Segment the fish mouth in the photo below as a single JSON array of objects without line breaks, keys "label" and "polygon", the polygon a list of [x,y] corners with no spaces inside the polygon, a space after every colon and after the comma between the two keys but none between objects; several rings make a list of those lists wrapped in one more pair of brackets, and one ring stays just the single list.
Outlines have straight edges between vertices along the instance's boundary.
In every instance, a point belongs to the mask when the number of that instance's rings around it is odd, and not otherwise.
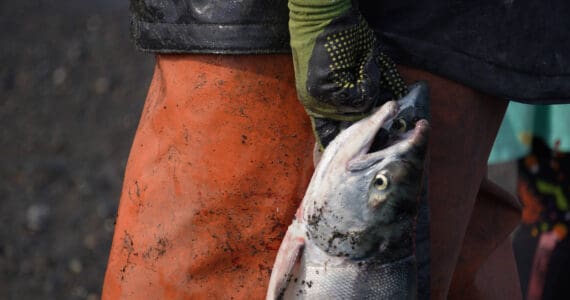
[{"label": "fish mouth", "polygon": [[388,157],[402,157],[417,148],[423,148],[427,145],[428,133],[430,128],[429,123],[426,119],[420,119],[414,123],[414,128],[404,132],[393,134],[388,134],[388,138],[386,138],[386,133],[383,133],[382,128],[379,130],[377,136],[384,141],[380,143],[374,141],[371,143],[363,147],[360,154],[355,157],[348,163],[348,171],[358,171],[366,169],[378,163]]},{"label": "fish mouth", "polygon": [[385,113],[384,117],[389,116],[383,120],[383,124],[378,128],[372,127],[368,129],[373,133],[372,140],[368,140],[368,143],[364,143],[362,150],[357,153],[361,154],[375,152],[386,148],[398,142],[407,138],[412,128],[422,119],[427,120],[429,117],[429,89],[427,83],[421,81],[413,84],[409,87],[409,91],[406,95],[396,102],[398,108],[395,112],[390,109]]},{"label": "fish mouth", "polygon": [[[408,151],[404,148],[420,143],[428,127],[427,119],[429,115],[428,106],[428,91],[427,84],[419,82],[411,86],[408,94],[398,101],[388,101],[368,117],[353,124],[341,132],[327,147],[322,156],[323,168],[328,169],[332,165],[343,165],[347,168],[355,170],[376,163],[383,157],[395,153]],[[397,126],[399,122],[405,124],[404,128]]]},{"label": "fish mouth", "polygon": [[374,149],[375,143],[373,143],[369,149],[368,154],[388,149],[390,147],[404,143],[410,147],[413,146],[417,146],[421,145],[425,141],[427,141],[427,135],[429,128],[429,122],[425,119],[421,119],[413,122],[414,128],[403,132],[398,132],[390,134],[388,138],[383,145],[378,148]]},{"label": "fish mouth", "polygon": [[427,83],[419,81],[409,87],[410,92],[401,99],[397,101],[398,107],[398,113],[394,118],[388,119],[382,127],[378,131],[375,136],[372,144],[369,148],[368,152],[374,152],[385,148],[407,137],[404,133],[408,132],[422,119],[429,120],[429,90]]}]

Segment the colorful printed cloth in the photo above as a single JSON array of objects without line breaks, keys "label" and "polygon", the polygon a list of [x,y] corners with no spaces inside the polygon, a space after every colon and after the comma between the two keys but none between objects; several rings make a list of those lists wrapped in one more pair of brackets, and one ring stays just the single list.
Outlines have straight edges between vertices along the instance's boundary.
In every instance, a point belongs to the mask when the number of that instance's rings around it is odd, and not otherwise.
[{"label": "colorful printed cloth", "polygon": [[565,238],[567,234],[570,217],[569,207],[570,191],[570,153],[559,152],[555,150],[551,150],[540,138],[534,138],[532,145],[532,153],[524,158],[518,161],[519,173],[518,194],[524,206],[522,222],[531,227],[531,235],[535,237],[542,233],[550,231],[554,231],[560,240]]},{"label": "colorful printed cloth", "polygon": [[523,205],[522,223],[515,235],[513,243],[521,280],[521,284],[527,300],[552,299],[570,299],[570,289],[567,284],[570,273],[570,260],[568,231],[570,220],[570,105],[537,106],[512,102],[507,111],[493,148],[489,162],[494,163],[517,160],[518,170],[517,193]]},{"label": "colorful printed cloth", "polygon": [[521,158],[529,154],[533,135],[542,138],[551,149],[555,148],[559,151],[570,152],[570,105],[532,105],[515,102],[511,102],[508,108],[489,159],[489,164],[504,162]]},{"label": "colorful printed cloth", "polygon": [[[570,196],[570,153],[551,150],[541,138],[534,137],[532,141],[532,152],[523,159],[518,160],[518,195],[523,203],[523,215],[521,228],[516,235],[527,235],[526,240],[535,239],[537,243],[530,273],[528,282],[527,299],[531,300],[550,299],[569,299],[568,288],[558,279],[570,276],[570,253],[561,253],[562,247],[557,247],[561,242],[566,243],[568,239],[568,231],[570,220],[569,202]],[[532,242],[526,247],[514,247],[524,251],[532,251]],[[514,239],[516,243],[522,239]],[[559,267],[566,264],[566,268]]]}]

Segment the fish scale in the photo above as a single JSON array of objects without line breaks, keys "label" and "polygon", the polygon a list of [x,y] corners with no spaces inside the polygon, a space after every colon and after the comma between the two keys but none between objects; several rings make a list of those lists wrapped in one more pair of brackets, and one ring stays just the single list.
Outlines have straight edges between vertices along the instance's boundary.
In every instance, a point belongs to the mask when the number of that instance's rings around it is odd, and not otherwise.
[{"label": "fish scale", "polygon": [[[388,102],[369,117],[353,124],[338,135],[325,150],[316,168],[304,198],[282,242],[276,258],[269,285],[267,299],[415,299],[418,294],[418,269],[415,250],[416,224],[420,202],[427,195],[423,173],[429,128],[428,94],[427,87],[423,82],[412,86],[409,93],[397,102]],[[425,253],[419,257],[424,264]]]},{"label": "fish scale", "polygon": [[387,264],[374,263],[360,264],[347,264],[340,266],[334,266],[314,265],[303,261],[306,266],[297,278],[293,279],[291,285],[284,297],[286,299],[399,299],[405,298],[414,287],[415,279],[405,275],[411,273],[415,267],[415,258],[411,256],[396,262]]}]

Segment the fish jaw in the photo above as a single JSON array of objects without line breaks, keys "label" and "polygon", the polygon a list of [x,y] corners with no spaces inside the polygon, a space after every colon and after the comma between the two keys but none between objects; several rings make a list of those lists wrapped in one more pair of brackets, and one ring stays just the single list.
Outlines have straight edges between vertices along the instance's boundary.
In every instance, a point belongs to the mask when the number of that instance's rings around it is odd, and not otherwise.
[{"label": "fish jaw", "polygon": [[[384,148],[372,153],[368,152],[376,134],[397,116],[399,109],[397,102],[388,102],[368,118],[356,123],[341,133],[326,149],[311,181],[301,207],[302,218],[307,228],[307,239],[330,255],[355,259],[361,259],[383,252],[387,260],[396,260],[412,253],[414,222],[417,211],[417,203],[421,188],[424,156],[426,151],[429,126],[428,120],[418,120],[413,130],[395,135],[393,143]],[[386,191],[375,191],[374,186],[374,179],[383,176],[391,182]]]},{"label": "fish jaw", "polygon": [[313,201],[322,202],[326,200],[323,196],[323,191],[331,188],[335,188],[338,182],[343,182],[347,175],[347,169],[350,162],[355,158],[364,154],[369,150],[371,145],[378,130],[393,118],[398,113],[398,105],[394,100],[386,103],[372,115],[355,123],[340,133],[329,145],[325,150],[314,172],[300,209],[305,210],[311,206]]},{"label": "fish jaw", "polygon": [[[358,122],[344,131],[329,145],[316,169],[306,194],[282,243],[272,272],[267,299],[333,299],[416,299],[416,264],[413,252],[413,240],[414,220],[417,213],[417,197],[420,193],[429,126],[427,120],[419,120],[427,117],[427,94],[427,86],[418,83],[407,96],[396,104],[392,102],[381,108],[368,119]],[[374,190],[374,180],[381,171],[391,182],[384,190]],[[392,125],[398,118],[415,125],[413,130],[402,132]],[[372,148],[382,130],[388,133],[378,149]]]}]

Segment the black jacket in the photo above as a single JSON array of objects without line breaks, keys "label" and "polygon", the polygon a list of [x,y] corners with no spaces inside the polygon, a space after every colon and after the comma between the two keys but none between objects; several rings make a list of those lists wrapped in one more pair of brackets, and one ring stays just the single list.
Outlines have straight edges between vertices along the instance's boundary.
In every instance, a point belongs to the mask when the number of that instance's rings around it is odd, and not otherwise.
[{"label": "black jacket", "polygon": [[[570,12],[570,3],[566,0],[539,1],[523,0],[476,0],[430,1],[401,0],[397,1],[359,0],[359,6],[368,21],[375,29],[387,52],[399,63],[426,70],[490,94],[508,99],[534,103],[570,102]],[[165,53],[211,53],[234,54],[261,53],[285,53],[290,51],[287,25],[288,17],[287,0],[131,0],[132,22],[132,33],[138,47],[147,51]]]},{"label": "black jacket", "polygon": [[131,0],[132,24],[131,28],[132,34],[138,47],[144,50],[163,53],[211,53],[234,54],[267,53],[290,53],[288,27],[288,15],[287,0]]}]

